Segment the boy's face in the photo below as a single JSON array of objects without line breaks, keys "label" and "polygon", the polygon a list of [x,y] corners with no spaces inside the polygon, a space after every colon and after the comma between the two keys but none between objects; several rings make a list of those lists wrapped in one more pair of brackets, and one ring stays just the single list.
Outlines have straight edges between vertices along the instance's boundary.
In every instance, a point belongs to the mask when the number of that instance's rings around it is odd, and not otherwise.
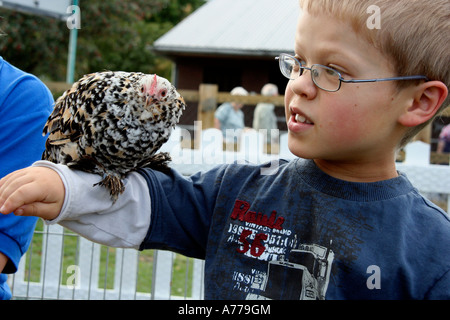
[{"label": "boy's face", "polygon": [[[318,160],[341,161],[349,162],[380,161],[382,157],[393,161],[397,143],[405,130],[396,122],[407,99],[403,91],[397,94],[394,82],[343,84],[338,92],[327,92],[315,86],[312,81],[310,71],[305,71],[299,79],[289,81],[286,89],[285,98],[286,117],[289,131],[289,147],[292,152],[300,157]],[[300,18],[297,30],[295,49],[296,57],[308,67],[317,63],[340,71],[344,79],[364,79],[396,76],[386,58],[361,36],[355,33],[350,25],[325,15],[313,16],[304,11]],[[308,122],[301,122],[305,117]]]}]

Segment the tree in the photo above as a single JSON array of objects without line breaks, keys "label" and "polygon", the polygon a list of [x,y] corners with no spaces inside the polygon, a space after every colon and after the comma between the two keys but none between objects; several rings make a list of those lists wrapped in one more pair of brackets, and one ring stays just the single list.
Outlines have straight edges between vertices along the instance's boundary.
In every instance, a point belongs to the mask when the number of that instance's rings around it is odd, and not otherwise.
[{"label": "tree", "polygon": [[2,18],[0,28],[5,33],[0,38],[0,54],[6,60],[23,70],[49,78],[62,79],[61,75],[65,73],[68,41],[67,36],[67,31],[63,29],[63,22],[48,18],[36,16],[32,16],[0,8],[0,15]]},{"label": "tree", "polygon": [[[132,1],[112,0],[107,1],[97,0],[84,1],[80,0],[81,14],[81,28],[78,33],[78,43],[75,78],[87,73],[104,70],[140,71],[147,73],[157,73],[162,76],[170,78],[170,62],[151,51],[152,43],[206,1],[202,0],[136,0]],[[51,80],[61,81],[65,80],[69,32],[65,22],[51,18],[29,15],[0,8],[0,16],[4,17],[0,27],[7,35],[0,38],[0,55],[13,64],[26,71]]]}]

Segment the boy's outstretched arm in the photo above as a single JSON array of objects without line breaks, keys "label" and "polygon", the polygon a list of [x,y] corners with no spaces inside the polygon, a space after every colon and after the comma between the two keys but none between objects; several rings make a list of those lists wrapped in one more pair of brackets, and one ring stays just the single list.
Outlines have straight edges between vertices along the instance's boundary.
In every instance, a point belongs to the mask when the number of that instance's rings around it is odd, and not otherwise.
[{"label": "boy's outstretched arm", "polygon": [[44,167],[29,167],[12,173],[0,180],[0,213],[5,214],[13,212],[17,215],[30,216],[37,216],[47,220],[53,220],[58,216],[62,208],[64,201],[65,191],[63,183],[58,173],[51,169]]},{"label": "boy's outstretched arm", "polygon": [[92,174],[77,170],[72,170],[66,166],[45,161],[38,161],[31,167],[16,171],[0,180],[0,213],[5,214],[12,212],[17,215],[42,217],[48,225],[57,223],[93,241],[110,246],[128,248],[139,248],[149,229],[151,214],[151,201],[148,185],[144,177],[136,172],[130,173],[124,180],[125,190],[114,204],[107,189],[96,185],[103,178],[99,175]]}]

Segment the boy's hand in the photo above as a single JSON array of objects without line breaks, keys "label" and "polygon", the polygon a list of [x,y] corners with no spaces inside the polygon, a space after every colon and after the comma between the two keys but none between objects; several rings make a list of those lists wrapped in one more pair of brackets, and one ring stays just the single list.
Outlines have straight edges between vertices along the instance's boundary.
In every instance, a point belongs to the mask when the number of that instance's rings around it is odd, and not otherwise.
[{"label": "boy's hand", "polygon": [[55,219],[61,211],[65,195],[65,189],[62,181],[57,172],[51,169],[43,167],[29,167],[12,173],[0,180],[0,213],[5,214],[12,212],[16,215],[27,216],[37,216],[47,220]]}]

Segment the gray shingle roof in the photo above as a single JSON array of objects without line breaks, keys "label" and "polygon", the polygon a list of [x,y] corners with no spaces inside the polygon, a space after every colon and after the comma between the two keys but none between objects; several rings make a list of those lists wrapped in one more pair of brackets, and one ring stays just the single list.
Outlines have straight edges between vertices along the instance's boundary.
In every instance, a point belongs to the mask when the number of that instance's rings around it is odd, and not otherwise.
[{"label": "gray shingle roof", "polygon": [[167,53],[218,54],[255,56],[273,56],[283,52],[293,52],[296,26],[299,12],[300,12],[298,0],[210,0],[160,38],[154,44],[154,50]]}]

